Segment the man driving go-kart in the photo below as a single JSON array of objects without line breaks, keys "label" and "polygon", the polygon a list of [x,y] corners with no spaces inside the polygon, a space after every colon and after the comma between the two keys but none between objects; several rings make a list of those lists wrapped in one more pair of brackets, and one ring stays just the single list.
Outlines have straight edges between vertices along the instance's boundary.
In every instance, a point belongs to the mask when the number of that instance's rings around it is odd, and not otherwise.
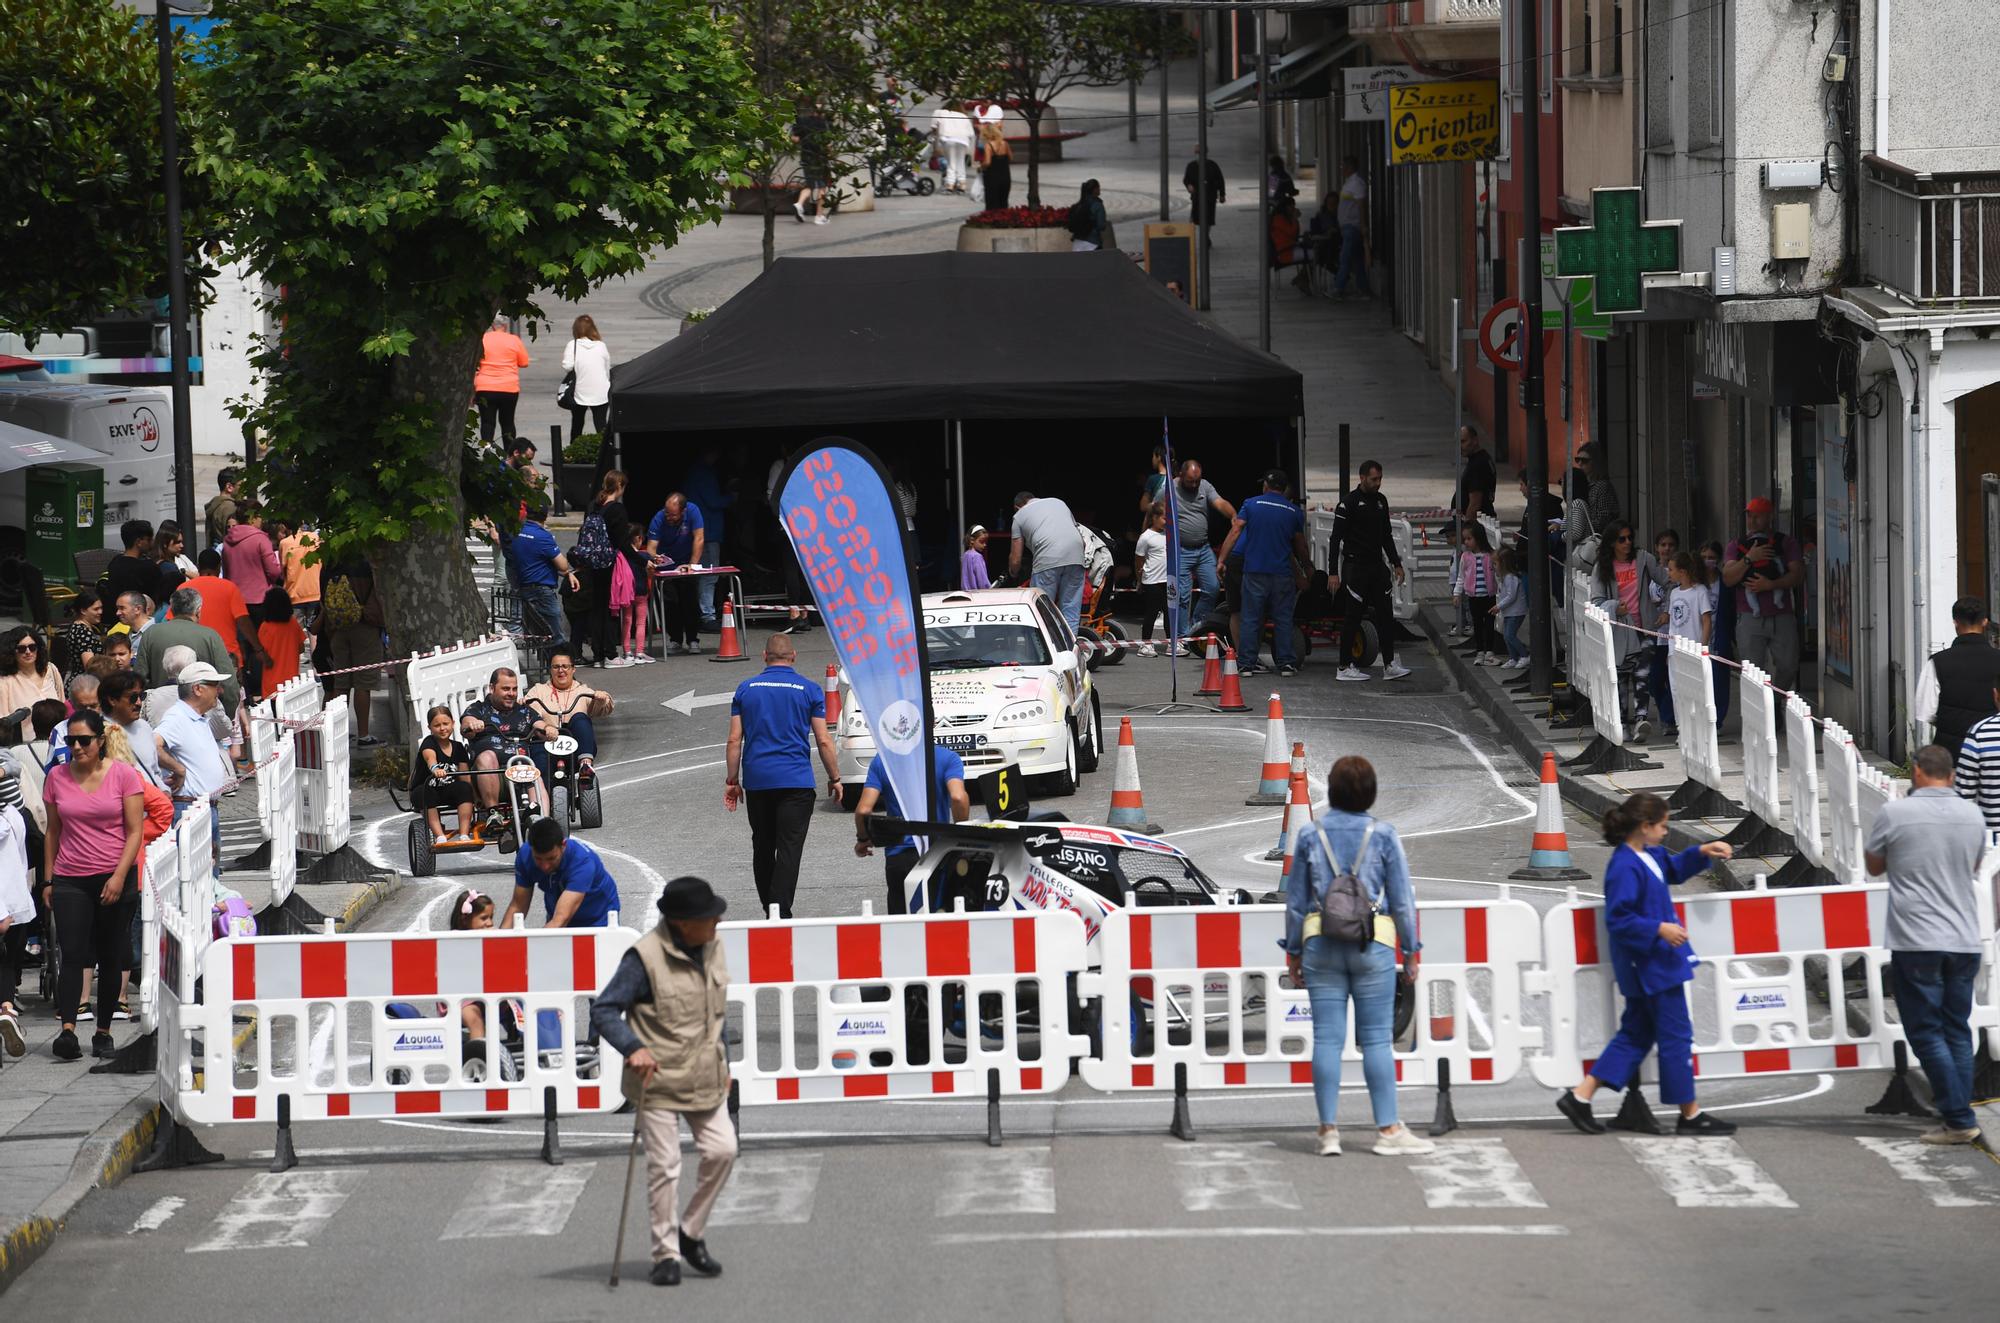
[{"label": "man driving go-kart", "polygon": [[[460,725],[473,753],[474,780],[481,816],[497,833],[500,828],[500,770],[507,759],[516,754],[535,751],[530,748],[536,722],[534,712],[519,703],[519,675],[510,667],[499,667],[490,674],[487,697],[465,708]],[[536,786],[537,805],[546,814],[548,802],[544,784],[538,778]]]}]

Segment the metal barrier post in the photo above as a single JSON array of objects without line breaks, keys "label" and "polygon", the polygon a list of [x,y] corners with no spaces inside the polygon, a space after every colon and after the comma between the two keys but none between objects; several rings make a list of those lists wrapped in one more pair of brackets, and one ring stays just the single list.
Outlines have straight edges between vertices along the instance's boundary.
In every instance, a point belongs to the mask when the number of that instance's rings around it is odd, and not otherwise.
[{"label": "metal barrier post", "polygon": [[291,1126],[291,1099],[289,1094],[279,1094],[277,1102],[276,1130],[273,1155],[268,1171],[273,1174],[280,1174],[297,1166],[299,1161],[294,1147]]},{"label": "metal barrier post", "polygon": [[1169,1133],[1185,1142],[1195,1142],[1196,1136],[1192,1123],[1187,1091],[1187,1065],[1183,1062],[1176,1062],[1174,1074],[1174,1099],[1173,1116]]},{"label": "metal barrier post", "polygon": [[560,1151],[559,1124],[557,1110],[557,1091],[552,1085],[543,1090],[543,1117],[544,1127],[541,1159],[547,1164],[553,1166],[563,1165],[563,1158]]},{"label": "metal barrier post", "polygon": [[1002,1147],[1001,1121],[1000,1116],[1001,1084],[998,1069],[989,1069],[987,1073],[987,1117],[988,1123],[987,1142],[989,1147]]},{"label": "metal barrier post", "polygon": [[1451,1063],[1448,1059],[1440,1060],[1437,1089],[1437,1108],[1428,1132],[1431,1137],[1440,1137],[1456,1130],[1458,1126],[1451,1095]]},{"label": "metal barrier post", "polygon": [[1934,1113],[1917,1101],[1909,1081],[1907,1043],[1899,1040],[1893,1047],[1893,1074],[1880,1100],[1864,1109],[1868,1115],[1900,1115],[1924,1118],[1932,1117]]}]

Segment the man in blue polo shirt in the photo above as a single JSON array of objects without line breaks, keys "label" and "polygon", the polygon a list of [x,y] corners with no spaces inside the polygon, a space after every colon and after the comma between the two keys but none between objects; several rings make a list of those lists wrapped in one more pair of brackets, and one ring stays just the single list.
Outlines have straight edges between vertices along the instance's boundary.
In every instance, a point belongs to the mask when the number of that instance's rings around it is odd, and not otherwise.
[{"label": "man in blue polo shirt", "polygon": [[580,841],[565,838],[562,823],[544,816],[533,823],[515,859],[515,890],[500,927],[510,929],[516,916],[526,913],[539,889],[545,904],[545,928],[605,926],[620,907],[618,887],[595,851]]},{"label": "man in blue polo shirt", "polygon": [[825,724],[824,687],[799,675],[794,668],[796,650],[789,636],[772,635],[764,645],[765,669],[739,684],[732,700],[726,755],[725,807],[733,813],[740,800],[746,800],[753,839],[753,873],[763,919],[775,903],[782,918],[791,919],[801,856],[815,801],[811,751],[816,747],[828,776],[828,794],[838,802],[843,794],[834,744]]},{"label": "man in blue polo shirt", "polygon": [[[934,799],[936,812],[949,813],[949,821],[962,822],[969,816],[971,805],[966,787],[964,765],[959,753],[933,742]],[[904,817],[880,753],[876,755],[871,764],[855,810],[857,857],[868,857],[872,851],[867,819],[879,804],[886,817]],[[904,882],[919,858],[914,837],[906,835],[886,848],[884,860],[889,914],[900,914],[910,912]],[[919,815],[931,811],[923,806],[917,807]]]},{"label": "man in blue polo shirt", "polygon": [[530,636],[541,636],[542,651],[550,651],[566,642],[566,625],[558,594],[558,581],[566,581],[573,592],[578,588],[577,578],[551,532],[544,526],[549,507],[538,500],[529,503],[521,530],[507,541],[506,554],[518,580],[524,612],[524,629]]},{"label": "man in blue polo shirt", "polygon": [[1311,564],[1303,512],[1284,495],[1290,479],[1282,470],[1273,469],[1264,476],[1262,491],[1242,504],[1221,549],[1220,558],[1226,560],[1240,537],[1243,557],[1242,629],[1236,641],[1240,674],[1251,675],[1263,669],[1258,663],[1262,629],[1268,611],[1274,634],[1274,654],[1280,676],[1296,675],[1298,662],[1293,643],[1293,617],[1300,581],[1300,567]]},{"label": "man in blue polo shirt", "polygon": [[[649,554],[666,559],[664,568],[699,567],[707,541],[702,510],[678,490],[668,496],[661,511],[654,515],[648,526],[646,549]],[[659,580],[665,596],[665,654],[699,654],[699,617],[696,589],[700,579],[669,573]]]}]

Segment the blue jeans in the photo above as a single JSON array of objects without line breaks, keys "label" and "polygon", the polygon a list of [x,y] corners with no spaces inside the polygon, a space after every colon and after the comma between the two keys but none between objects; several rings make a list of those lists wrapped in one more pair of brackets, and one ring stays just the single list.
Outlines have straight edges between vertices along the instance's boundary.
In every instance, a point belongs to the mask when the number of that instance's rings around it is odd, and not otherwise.
[{"label": "blue jeans", "polygon": [[1977,1129],[1979,1123],[1971,1108],[1974,1067],[1974,1040],[1969,1021],[1975,983],[1981,958],[1978,954],[1928,951],[1894,951],[1891,956],[1895,998],[1904,1033],[1930,1081],[1937,1110],[1945,1124],[1955,1129]]},{"label": "blue jeans", "polygon": [[1293,643],[1293,620],[1297,594],[1296,584],[1290,573],[1255,573],[1246,571],[1243,576],[1244,598],[1241,615],[1243,631],[1237,650],[1240,664],[1252,665],[1257,663],[1263,625],[1268,611],[1274,634],[1273,651],[1278,666],[1295,665],[1297,661]]},{"label": "blue jeans", "polygon": [[1338,264],[1335,275],[1334,291],[1337,296],[1345,293],[1350,271],[1354,275],[1358,292],[1365,296],[1371,294],[1365,258],[1365,242],[1360,227],[1351,225],[1342,225]]},{"label": "blue jeans", "polygon": [[1661,993],[1627,999],[1618,1031],[1588,1072],[1605,1087],[1621,1091],[1634,1080],[1644,1057],[1658,1044],[1661,1101],[1676,1105],[1696,1101],[1692,1043],[1693,1033],[1683,985]]},{"label": "blue jeans", "polygon": [[1656,645],[1651,650],[1652,654],[1648,679],[1648,687],[1654,700],[1657,711],[1663,724],[1670,727],[1677,725],[1669,674],[1669,647]]},{"label": "blue jeans", "polygon": [[[704,576],[698,582],[697,590],[699,609],[704,624],[713,623],[717,618],[715,599],[719,578],[715,576]],[[717,540],[717,532],[711,524],[699,564],[710,567],[719,565],[719,544]]]},{"label": "blue jeans", "polygon": [[1312,1081],[1320,1125],[1336,1125],[1350,999],[1353,1005],[1357,1041],[1376,1128],[1389,1128],[1397,1123],[1396,1075],[1392,1038],[1397,973],[1393,948],[1375,941],[1364,948],[1316,937],[1304,941],[1301,973],[1309,999],[1313,1025]]},{"label": "blue jeans", "polygon": [[546,641],[531,650],[545,652],[567,642],[566,623],[556,587],[549,585],[524,585],[520,589],[520,599],[523,605],[523,632],[531,636],[546,636]]},{"label": "blue jeans", "polygon": [[[594,728],[590,717],[582,713],[571,715],[563,725],[563,730],[578,742],[577,758],[588,757],[594,759],[597,754],[597,745],[594,734]],[[541,773],[546,785],[550,776],[549,756],[543,743],[538,739],[529,744],[527,752]]]},{"label": "blue jeans", "polygon": [[1032,575],[1032,585],[1045,592],[1052,598],[1073,632],[1079,625],[1084,581],[1084,570],[1082,565],[1068,565],[1035,570]]},{"label": "blue jeans", "polygon": [[[1204,544],[1196,548],[1181,547],[1180,552],[1179,598],[1183,605],[1182,628],[1184,633],[1197,627],[1221,596],[1214,549]],[[1195,595],[1190,597],[1191,588]]]},{"label": "blue jeans", "polygon": [[1520,629],[1525,620],[1525,616],[1502,616],[1501,620],[1502,632],[1510,661],[1528,658],[1529,650],[1526,644],[1520,637]]}]

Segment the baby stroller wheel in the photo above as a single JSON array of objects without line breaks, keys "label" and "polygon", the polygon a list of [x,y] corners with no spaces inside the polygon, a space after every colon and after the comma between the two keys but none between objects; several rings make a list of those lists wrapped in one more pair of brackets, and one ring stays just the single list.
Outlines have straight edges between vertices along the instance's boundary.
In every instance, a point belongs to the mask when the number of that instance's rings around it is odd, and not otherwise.
[{"label": "baby stroller wheel", "polygon": [[1105,651],[1100,647],[1101,637],[1097,631],[1088,625],[1079,625],[1075,632],[1080,642],[1086,645],[1085,658],[1085,666],[1088,671],[1097,671],[1104,661]]},{"label": "baby stroller wheel", "polygon": [[936,181],[928,176],[919,176],[916,180],[916,191],[918,196],[930,196],[936,191]]},{"label": "baby stroller wheel", "polygon": [[[1125,630],[1119,623],[1111,619],[1106,619],[1098,629],[1105,642],[1122,643],[1127,637]],[[1115,647],[1102,654],[1102,664],[1106,666],[1116,666],[1121,664],[1126,657],[1127,649]]]}]

